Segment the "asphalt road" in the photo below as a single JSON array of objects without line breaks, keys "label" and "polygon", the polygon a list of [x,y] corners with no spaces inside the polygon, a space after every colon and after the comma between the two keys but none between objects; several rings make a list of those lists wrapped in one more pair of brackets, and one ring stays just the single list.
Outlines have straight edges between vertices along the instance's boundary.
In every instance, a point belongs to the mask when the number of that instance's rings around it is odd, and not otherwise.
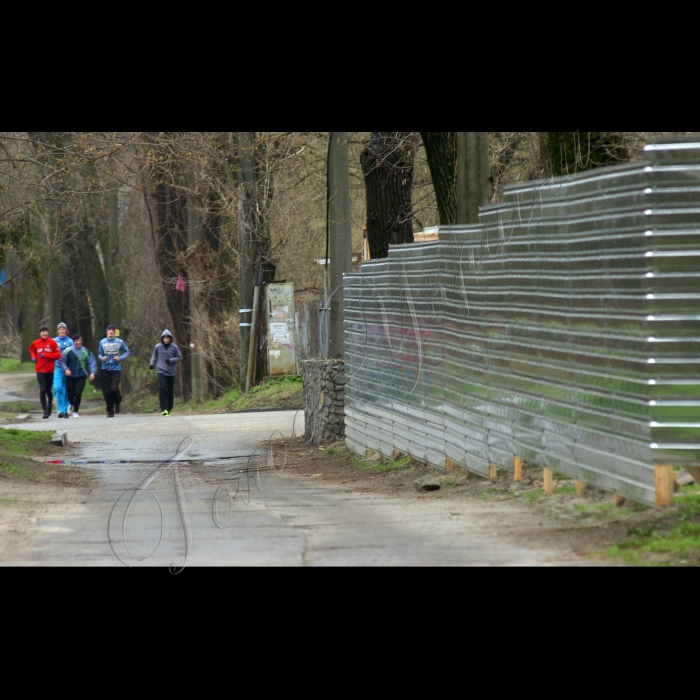
[{"label": "asphalt road", "polygon": [[88,493],[50,498],[35,509],[31,525],[20,545],[0,556],[0,564],[38,566],[318,566],[444,566],[522,566],[586,564],[581,557],[540,537],[524,545],[508,535],[526,515],[518,506],[399,498],[357,492],[342,486],[321,484],[281,471],[279,454],[275,468],[265,470],[269,460],[265,444],[273,433],[291,438],[296,414],[296,434],[303,432],[303,415],[289,412],[212,415],[120,415],[110,420],[101,414],[73,419],[36,420],[13,427],[68,430],[69,445],[64,456],[94,477]]}]

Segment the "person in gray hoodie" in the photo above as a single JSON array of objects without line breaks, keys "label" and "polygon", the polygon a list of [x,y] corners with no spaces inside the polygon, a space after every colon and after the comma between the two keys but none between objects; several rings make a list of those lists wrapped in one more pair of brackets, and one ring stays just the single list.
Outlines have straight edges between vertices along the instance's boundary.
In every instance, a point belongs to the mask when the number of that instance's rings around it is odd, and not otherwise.
[{"label": "person in gray hoodie", "polygon": [[158,377],[160,405],[163,417],[171,415],[174,403],[174,384],[176,372],[176,363],[183,360],[179,347],[173,341],[172,334],[166,328],[161,335],[161,340],[155,347],[150,363],[150,370],[156,368]]}]

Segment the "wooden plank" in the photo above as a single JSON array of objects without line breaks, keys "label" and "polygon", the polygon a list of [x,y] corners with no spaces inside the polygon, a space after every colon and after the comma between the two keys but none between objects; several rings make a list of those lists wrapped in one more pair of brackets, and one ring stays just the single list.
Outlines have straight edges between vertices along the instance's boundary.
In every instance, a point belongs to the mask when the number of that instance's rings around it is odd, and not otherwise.
[{"label": "wooden plank", "polygon": [[519,482],[523,482],[523,460],[516,456],[514,459],[514,481]]},{"label": "wooden plank", "polygon": [[553,478],[553,471],[547,468],[543,468],[544,489],[545,493],[550,494],[550,495],[554,493]]},{"label": "wooden plank", "polygon": [[615,493],[614,498],[614,502],[616,507],[618,507],[622,506],[625,502],[625,498],[619,494]]},{"label": "wooden plank", "polygon": [[693,467],[685,467],[686,471],[692,476],[696,483],[700,483],[700,467],[696,466],[691,466]]},{"label": "wooden plank", "polygon": [[368,459],[372,457],[374,453],[372,450],[368,449],[366,449],[365,456],[366,459]]},{"label": "wooden plank", "polygon": [[491,464],[489,468],[489,476],[491,481],[493,482],[497,481],[498,475],[498,470],[496,465]]},{"label": "wooden plank", "polygon": [[446,472],[450,473],[454,471],[454,465],[453,461],[449,458],[446,458],[445,462],[445,466]]},{"label": "wooden plank", "polygon": [[417,233],[414,233],[414,243],[422,243],[438,241],[439,239],[439,233],[431,232],[421,232]]},{"label": "wooden plank", "polygon": [[404,456],[402,452],[400,450],[394,449],[393,452],[393,459],[396,460],[402,459]]},{"label": "wooden plank", "polygon": [[655,470],[656,500],[656,506],[666,507],[672,505],[674,501],[674,474],[672,465],[656,465]]},{"label": "wooden plank", "polygon": [[580,481],[575,481],[576,487],[576,492],[577,496],[581,496],[585,495],[586,487],[585,483]]}]

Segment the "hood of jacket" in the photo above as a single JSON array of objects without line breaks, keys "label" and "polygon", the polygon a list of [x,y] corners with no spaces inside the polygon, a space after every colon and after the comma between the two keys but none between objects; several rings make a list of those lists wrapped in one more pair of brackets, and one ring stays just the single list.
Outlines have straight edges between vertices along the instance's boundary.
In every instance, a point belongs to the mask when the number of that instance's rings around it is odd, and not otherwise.
[{"label": "hood of jacket", "polygon": [[171,332],[166,328],[162,333],[160,339],[162,343],[164,337],[168,336],[171,338],[171,342],[173,342],[173,336]]}]

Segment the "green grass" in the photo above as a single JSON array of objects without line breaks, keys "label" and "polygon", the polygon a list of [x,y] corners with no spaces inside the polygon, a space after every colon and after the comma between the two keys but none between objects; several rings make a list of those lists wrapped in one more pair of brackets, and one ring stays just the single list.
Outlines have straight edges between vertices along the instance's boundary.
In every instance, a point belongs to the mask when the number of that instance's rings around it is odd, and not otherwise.
[{"label": "green grass", "polygon": [[40,409],[40,405],[33,405],[23,402],[8,402],[0,404],[0,408],[4,412],[12,413],[12,417],[14,417],[20,413],[27,413],[31,411],[35,411]]},{"label": "green grass", "polygon": [[[277,378],[267,378],[263,384],[252,388],[248,394],[242,394],[239,389],[233,388],[220,397],[206,401],[191,400],[186,402],[175,400],[174,413],[204,413],[241,411],[253,409],[287,407],[293,408],[302,404],[301,395],[303,391],[302,377],[292,376],[285,376]],[[130,411],[140,413],[149,413],[160,412],[157,388],[148,393],[132,394],[124,400]]]},{"label": "green grass", "polygon": [[0,428],[0,454],[7,454],[19,456],[28,456],[40,454],[46,451],[47,446],[51,446],[51,437],[53,433],[50,431],[38,431],[22,430],[14,428]]},{"label": "green grass", "polygon": [[554,489],[554,495],[576,495],[576,486],[564,486],[562,487],[558,487]]},{"label": "green grass", "polygon": [[615,506],[612,504],[593,504],[589,505],[585,504],[574,504],[574,508],[578,511],[584,513],[597,513],[606,512],[612,510]]},{"label": "green grass", "polygon": [[395,471],[399,470],[409,465],[411,458],[407,456],[397,460],[387,460],[383,463],[376,461],[368,462],[362,458],[356,457],[354,460],[357,468],[381,473]]},{"label": "green grass", "polygon": [[479,493],[479,499],[487,499],[495,497],[501,495],[502,491],[498,488],[494,487],[489,487]]},{"label": "green grass", "polygon": [[35,373],[35,365],[31,362],[22,363],[19,358],[9,358],[3,357],[0,366],[0,373]]},{"label": "green grass", "polygon": [[670,566],[690,564],[700,565],[700,489],[695,485],[681,488],[681,492],[677,499],[677,506],[661,514],[658,519],[643,526],[629,529],[627,539],[608,549],[603,553],[608,557],[619,558],[629,564],[636,565]]},{"label": "green grass", "polygon": [[536,501],[542,498],[549,497],[543,490],[536,490],[530,491],[522,493],[522,497],[526,499],[527,501],[532,502]]},{"label": "green grass", "polygon": [[0,461],[0,472],[13,476],[25,477],[25,478],[34,476],[34,474],[28,470],[22,467],[12,464],[6,462]]}]

